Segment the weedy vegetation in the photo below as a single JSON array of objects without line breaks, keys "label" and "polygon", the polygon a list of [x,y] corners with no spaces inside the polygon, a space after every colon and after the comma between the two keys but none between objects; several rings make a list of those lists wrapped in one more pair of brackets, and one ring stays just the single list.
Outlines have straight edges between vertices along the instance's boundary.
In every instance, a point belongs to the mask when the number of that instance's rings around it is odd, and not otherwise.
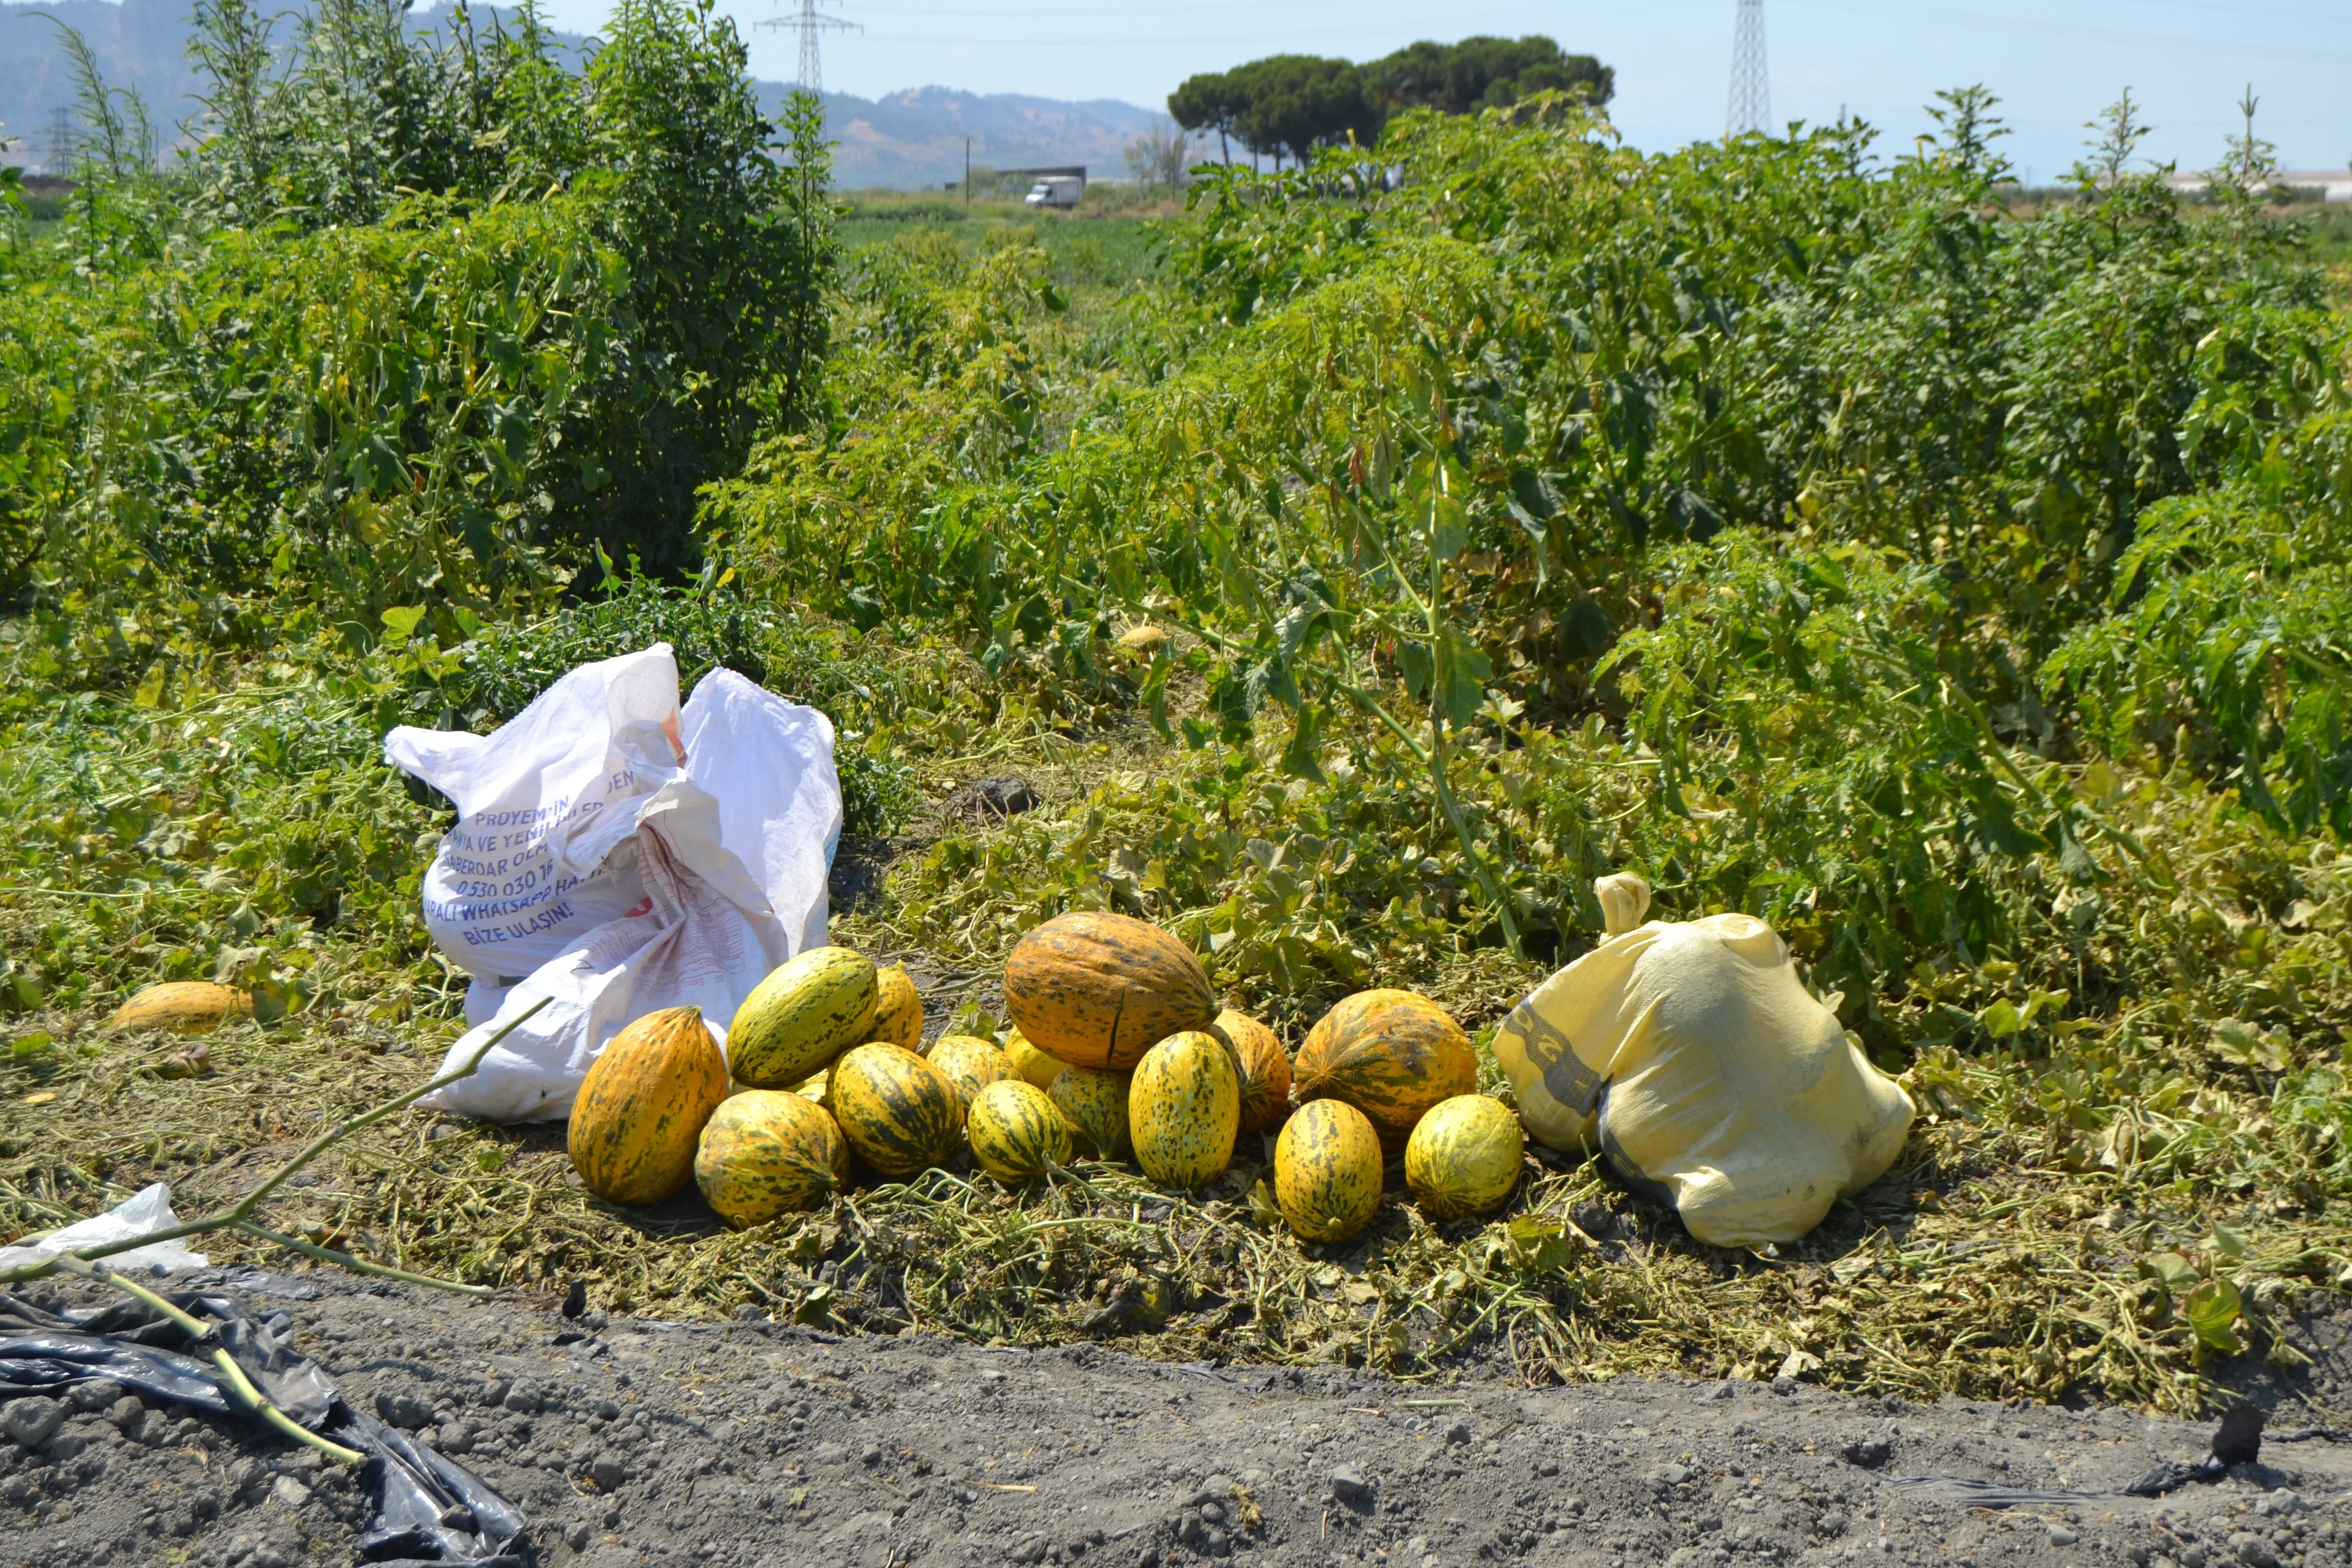
[{"label": "weedy vegetation", "polygon": [[[489,728],[576,662],[669,639],[690,678],[723,663],[834,716],[856,849],[882,879],[835,912],[838,938],[914,966],[938,1025],[991,1026],[991,971],[1021,931],[1066,908],[1119,909],[1181,932],[1232,999],[1291,1038],[1348,990],[1409,984],[1480,1030],[1600,933],[1592,877],[1639,870],[1668,919],[1739,909],[1771,921],[1922,1114],[1898,1169],[1776,1256],[1713,1252],[1580,1157],[1538,1158],[1502,1217],[1434,1226],[1393,1194],[1369,1237],[1330,1252],[1296,1244],[1256,1188],[1271,1146],[1190,1197],[1085,1163],[1019,1195],[961,1169],[862,1187],[825,1213],[729,1234],[697,1205],[622,1212],[566,1184],[561,1129],[387,1122],[337,1146],[282,1203],[311,1243],[478,1284],[591,1282],[599,1305],[681,1315],[735,1311],[1022,1344],[1106,1337],[1144,1352],[1580,1379],[1629,1370],[2200,1408],[2255,1357],[2294,1366],[2299,1308],[2351,1287],[2352,764],[2345,564],[2352,543],[2352,356],[2335,237],[2268,205],[2252,129],[2199,205],[2134,164],[2135,114],[2120,104],[2064,199],[2010,212],[1992,99],[1948,94],[1934,138],[1890,156],[1859,123],[1642,154],[1570,99],[1392,121],[1374,153],[1338,147],[1278,175],[1214,171],[1160,224],[869,221],[845,249],[814,114],[759,123],[732,32],[686,0],[633,0],[580,68],[520,30],[412,40],[356,3],[278,39],[226,0],[207,11],[208,140],[163,175],[92,144],[61,228],[0,247],[0,753],[5,1222],[39,1231],[161,1177],[215,1197],[297,1140],[416,1082],[457,1028],[462,981],[431,953],[415,898],[446,812],[377,760],[389,724]],[[97,1021],[136,985],[195,975],[251,986],[258,1018],[192,1043],[104,1035]],[[940,810],[958,784],[1017,771],[1047,804],[1005,821]]]}]

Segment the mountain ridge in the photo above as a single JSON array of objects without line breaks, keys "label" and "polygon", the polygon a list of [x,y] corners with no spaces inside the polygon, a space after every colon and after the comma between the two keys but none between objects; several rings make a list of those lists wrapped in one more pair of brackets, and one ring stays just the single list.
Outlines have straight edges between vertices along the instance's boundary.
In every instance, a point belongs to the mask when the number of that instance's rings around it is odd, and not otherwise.
[{"label": "mountain ridge", "polygon": [[[1084,163],[1096,177],[1122,173],[1127,142],[1163,118],[1153,110],[1109,99],[1073,101],[1020,94],[982,94],[934,84],[906,89],[873,99],[841,93],[824,93],[829,137],[835,141],[835,180],[840,188],[935,188],[963,175],[966,135],[975,168]],[[36,19],[45,14],[65,20],[87,37],[110,86],[139,89],[165,146],[201,109],[194,97],[202,80],[186,57],[192,5],[184,0],[0,0],[0,134],[22,139],[5,159],[38,166],[48,161],[55,108],[73,102],[72,80],[53,27]],[[773,117],[791,89],[787,83],[761,80],[756,83],[762,107]],[[411,16],[412,27],[433,31],[449,16],[445,8]],[[559,47],[578,49],[589,44],[586,35],[551,33]],[[475,7],[478,26],[499,15],[492,6]]]}]

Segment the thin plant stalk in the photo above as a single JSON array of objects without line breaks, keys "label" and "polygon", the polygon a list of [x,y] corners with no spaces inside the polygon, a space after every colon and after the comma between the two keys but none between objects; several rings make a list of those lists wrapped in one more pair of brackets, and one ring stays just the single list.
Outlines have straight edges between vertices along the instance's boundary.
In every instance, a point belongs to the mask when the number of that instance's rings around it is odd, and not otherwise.
[{"label": "thin plant stalk", "polygon": [[0,1284],[20,1283],[47,1276],[73,1259],[86,1263],[157,1243],[231,1228],[254,1233],[309,1255],[352,1268],[434,1288],[478,1297],[492,1294],[489,1289],[373,1266],[346,1254],[266,1231],[250,1219],[253,1211],[271,1194],[326,1150],[352,1134],[396,1114],[432,1093],[472,1076],[489,1051],[552,1000],[544,997],[490,1037],[463,1065],[358,1116],[346,1119],[314,1140],[237,1202],[195,1220],[129,1237],[79,1248],[0,1273]]},{"label": "thin plant stalk", "polygon": [[126,1292],[188,1333],[199,1347],[210,1346],[210,1358],[235,1396],[254,1415],[291,1439],[316,1449],[339,1464],[353,1467],[365,1463],[365,1454],[335,1443],[303,1427],[263,1395],[226,1347],[218,1343],[216,1326],[205,1323],[160,1295],[101,1265],[90,1263],[68,1254],[55,1260],[59,1267],[79,1277],[113,1287]]}]

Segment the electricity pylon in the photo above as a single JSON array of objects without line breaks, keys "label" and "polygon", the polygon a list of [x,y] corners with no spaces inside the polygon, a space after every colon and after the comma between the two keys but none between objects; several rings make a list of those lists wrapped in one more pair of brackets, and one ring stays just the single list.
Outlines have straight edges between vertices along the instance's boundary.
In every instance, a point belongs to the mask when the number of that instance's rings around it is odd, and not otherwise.
[{"label": "electricity pylon", "polygon": [[1727,136],[1769,132],[1771,112],[1762,6],[1762,0],[1738,0],[1734,57],[1732,64],[1727,117]]},{"label": "electricity pylon", "polygon": [[820,38],[824,31],[860,30],[860,25],[818,11],[816,0],[802,0],[796,16],[761,22],[758,26],[794,30],[799,36],[798,89],[814,97],[823,97]]}]

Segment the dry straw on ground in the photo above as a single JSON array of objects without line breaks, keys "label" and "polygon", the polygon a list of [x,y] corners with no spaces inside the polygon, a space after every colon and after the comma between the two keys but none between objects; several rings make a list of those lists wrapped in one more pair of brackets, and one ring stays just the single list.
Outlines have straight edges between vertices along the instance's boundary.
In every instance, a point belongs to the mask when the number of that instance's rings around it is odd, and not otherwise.
[{"label": "dry straw on ground", "polygon": [[[497,1129],[419,1115],[371,1130],[313,1166],[317,1184],[287,1190],[302,1237],[404,1269],[543,1291],[584,1279],[593,1303],[662,1316],[765,1315],[882,1331],[918,1328],[992,1343],[1039,1344],[1089,1338],[1160,1358],[1371,1364],[1407,1376],[1443,1378],[1484,1366],[1532,1381],[1597,1379],[1625,1372],[1768,1378],[1782,1373],[1852,1390],[2054,1399],[2076,1393],[2179,1410],[2210,1403],[2212,1362],[2175,1295],[2142,1264],[2152,1256],[2243,1281],[2243,1333],[2291,1362],[2291,1343],[2270,1340],[2297,1292],[2352,1269],[2352,1233],[2324,1219],[2270,1226],[2221,1258],[2132,1208],[2129,1175],[2037,1167],[2025,1148],[1946,1119],[1921,1128],[1902,1166],[1801,1245],[1770,1258],[1698,1247],[1669,1216],[1622,1194],[1591,1164],[1535,1162],[1504,1215],[1438,1227],[1392,1193],[1370,1237],[1336,1250],[1299,1246],[1255,1192],[1269,1147],[1244,1147],[1226,1179],[1203,1194],[1165,1194],[1128,1171],[1085,1163],[1017,1194],[964,1169],[858,1189],[825,1213],[728,1233],[689,1195],[652,1212],[614,1209],[571,1181],[559,1127]],[[348,1115],[425,1079],[428,1064],[383,1034],[236,1026],[213,1037],[205,1077],[164,1079],[179,1040],[79,1033],[9,1068],[5,1206],[23,1230],[104,1206],[151,1178],[172,1180],[184,1207],[232,1195],[326,1118]],[[249,1239],[217,1239],[215,1255],[296,1262]]]}]

